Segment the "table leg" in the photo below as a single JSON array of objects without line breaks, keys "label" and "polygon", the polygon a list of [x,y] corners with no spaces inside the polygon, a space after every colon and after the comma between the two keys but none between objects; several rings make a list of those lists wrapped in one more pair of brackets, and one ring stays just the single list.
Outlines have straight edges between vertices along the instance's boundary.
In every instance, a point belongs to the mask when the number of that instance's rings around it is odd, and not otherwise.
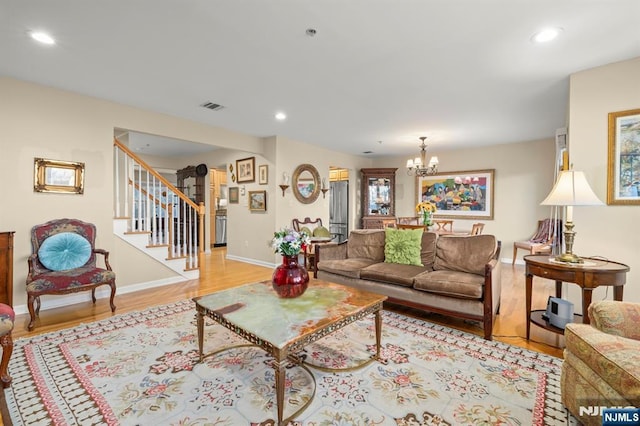
[{"label": "table leg", "polygon": [[198,310],[196,315],[197,325],[198,340],[199,356],[199,362],[203,362],[203,345],[204,323],[204,317],[203,313]]},{"label": "table leg", "polygon": [[532,291],[532,287],[533,275],[527,273],[526,276],[525,286],[526,294],[526,303],[525,301],[526,307],[526,339],[529,340],[530,336],[530,319],[531,313]]},{"label": "table leg", "polygon": [[621,286],[614,286],[614,300],[617,301],[623,301],[623,292],[624,286],[623,286],[619,285]]},{"label": "table leg", "polygon": [[590,306],[592,299],[592,289],[583,288],[582,291],[582,301],[583,319],[583,323],[586,324],[590,324],[590,319],[588,313],[588,307]]},{"label": "table leg", "polygon": [[555,281],[555,293],[556,293],[555,297],[557,298],[561,298],[562,296],[562,281]]},{"label": "table leg", "polygon": [[376,354],[375,358],[376,360],[380,360],[381,345],[381,334],[382,320],[381,311],[379,310],[375,312],[375,324],[376,346]]},{"label": "table leg", "polygon": [[278,416],[277,421],[278,426],[282,425],[284,404],[285,378],[285,369],[284,364],[286,361],[286,359],[282,360],[283,361],[274,360],[275,377],[276,393],[277,415]]}]

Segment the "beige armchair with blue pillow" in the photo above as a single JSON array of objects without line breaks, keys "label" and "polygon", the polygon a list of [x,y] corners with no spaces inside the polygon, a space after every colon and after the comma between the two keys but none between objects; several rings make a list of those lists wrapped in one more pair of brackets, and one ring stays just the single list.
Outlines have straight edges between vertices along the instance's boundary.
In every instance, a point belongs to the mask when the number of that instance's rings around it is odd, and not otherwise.
[{"label": "beige armchair with blue pillow", "polygon": [[[90,290],[92,294],[92,301],[96,302],[95,290],[98,286],[107,285],[111,288],[110,302],[111,312],[115,311],[114,299],[116,290],[115,277],[108,260],[109,255],[107,251],[95,248],[96,229],[95,225],[75,219],[57,219],[33,227],[31,231],[32,253],[28,260],[29,271],[26,282],[26,287],[28,299],[27,304],[30,315],[28,330],[33,330],[41,306],[40,297],[44,295],[58,295]],[[98,254],[103,256],[105,268],[98,267],[96,258]]]}]

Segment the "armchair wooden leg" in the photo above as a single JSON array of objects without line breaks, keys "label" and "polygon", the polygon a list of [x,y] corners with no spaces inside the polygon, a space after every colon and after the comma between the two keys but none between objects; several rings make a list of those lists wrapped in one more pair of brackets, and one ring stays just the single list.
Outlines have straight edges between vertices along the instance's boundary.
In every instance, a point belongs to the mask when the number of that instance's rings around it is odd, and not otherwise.
[{"label": "armchair wooden leg", "polygon": [[91,292],[92,296],[92,300],[93,304],[95,304],[97,299],[96,300],[96,296],[95,294],[96,290],[94,287]]},{"label": "armchair wooden leg", "polygon": [[114,282],[110,284],[111,292],[110,299],[110,303],[111,311],[114,312],[115,312],[116,308],[114,301],[116,291],[116,287],[115,282]]},{"label": "armchair wooden leg", "polygon": [[[40,300],[38,296],[28,295],[27,305],[30,316],[30,321],[27,327],[28,330],[31,331],[33,330],[35,321],[38,313],[39,313],[40,304]],[[37,302],[37,310],[35,306]]]},{"label": "armchair wooden leg", "polygon": [[5,335],[0,337],[0,344],[2,347],[2,357],[0,363],[0,379],[2,383],[2,387],[6,388],[10,386],[12,379],[8,372],[8,367],[10,359],[13,349],[13,342],[11,332]]},{"label": "armchair wooden leg", "polygon": [[517,254],[517,248],[514,243],[513,251],[512,266],[514,266]]}]

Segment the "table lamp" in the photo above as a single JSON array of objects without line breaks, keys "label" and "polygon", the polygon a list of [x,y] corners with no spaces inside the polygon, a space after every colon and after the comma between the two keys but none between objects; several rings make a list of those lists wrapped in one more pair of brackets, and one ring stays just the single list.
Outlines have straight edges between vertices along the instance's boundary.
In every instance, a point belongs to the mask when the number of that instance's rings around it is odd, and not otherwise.
[{"label": "table lamp", "polygon": [[573,206],[588,205],[601,205],[603,204],[594,193],[588,183],[583,172],[571,170],[561,171],[561,173],[549,195],[542,201],[541,205],[562,206],[566,207],[564,236],[565,240],[565,252],[555,258],[558,261],[570,263],[583,263],[582,259],[574,254],[572,250],[575,236],[573,218]]}]

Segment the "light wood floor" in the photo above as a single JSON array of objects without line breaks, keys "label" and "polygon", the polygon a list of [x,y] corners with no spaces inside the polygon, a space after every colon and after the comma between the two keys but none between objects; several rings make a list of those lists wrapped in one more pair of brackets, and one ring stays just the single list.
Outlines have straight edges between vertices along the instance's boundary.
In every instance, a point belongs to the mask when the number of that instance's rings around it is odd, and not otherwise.
[{"label": "light wood floor", "polygon": [[[116,313],[112,315],[106,299],[101,299],[94,305],[89,302],[66,307],[42,311],[34,331],[27,332],[28,314],[17,316],[13,335],[15,339],[32,336],[106,318],[114,315],[144,309],[148,307],[186,299],[242,284],[271,278],[272,269],[226,259],[226,248],[213,248],[211,256],[206,254],[201,279],[128,294],[116,295],[115,303],[117,307]],[[521,347],[561,357],[564,344],[563,337],[539,328],[535,325],[531,325],[531,340],[525,340],[525,318],[524,267],[502,264],[502,298],[500,312],[493,330],[494,340],[505,342]],[[392,306],[388,308],[411,315],[418,316],[427,320],[467,331],[482,336],[482,331],[478,323],[460,320],[436,314],[427,314],[417,311]],[[535,278],[533,309],[545,307],[548,296],[554,293],[554,282]]]}]

